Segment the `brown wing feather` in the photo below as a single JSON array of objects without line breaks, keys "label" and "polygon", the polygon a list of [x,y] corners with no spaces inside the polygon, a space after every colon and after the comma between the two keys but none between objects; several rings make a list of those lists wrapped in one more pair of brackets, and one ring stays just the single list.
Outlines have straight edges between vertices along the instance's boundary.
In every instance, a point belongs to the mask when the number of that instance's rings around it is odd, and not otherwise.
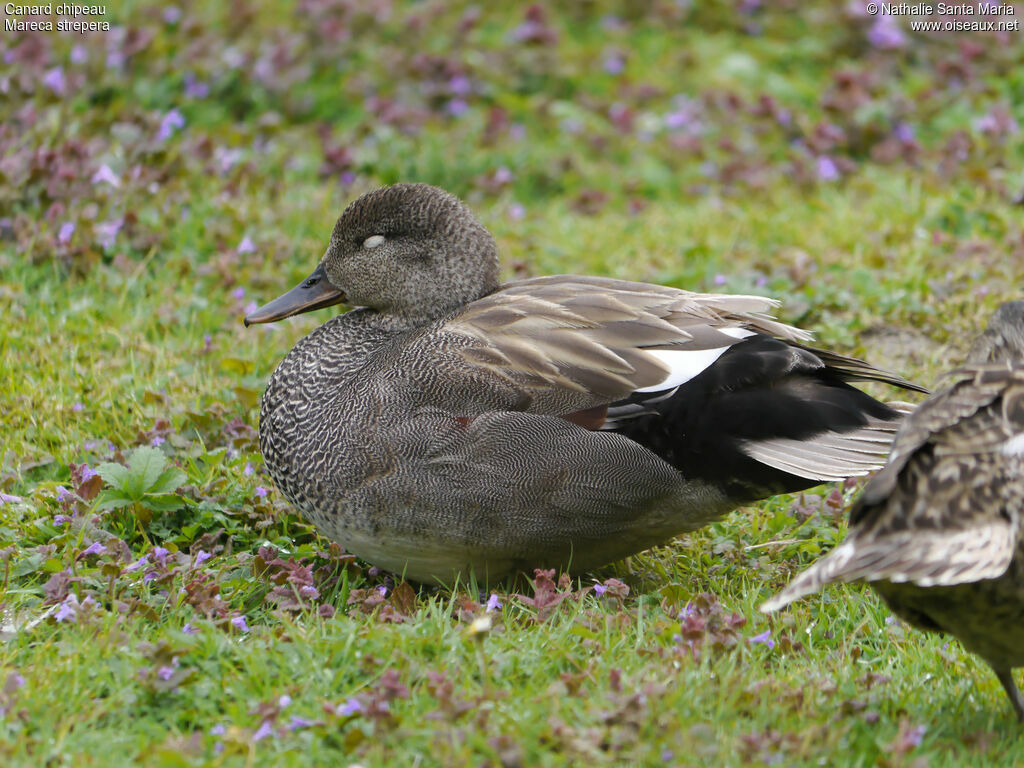
[{"label": "brown wing feather", "polygon": [[789,586],[761,607],[772,611],[829,583],[860,580],[910,582],[922,587],[958,584],[999,577],[1006,571],[1020,546],[1024,521],[1024,454],[1007,450],[1007,442],[1024,433],[1024,366],[999,365],[967,366],[952,373],[955,382],[923,404],[907,418],[896,439],[889,465],[871,480],[851,513],[852,530],[847,540],[800,575]]},{"label": "brown wing feather", "polygon": [[626,396],[635,389],[656,385],[666,378],[669,369],[646,350],[664,349],[699,350],[731,345],[741,340],[721,331],[739,327],[796,342],[809,341],[811,334],[780,322],[765,314],[779,303],[765,297],[698,294],[666,287],[597,277],[557,276],[531,279],[509,284],[495,293],[474,302],[445,324],[444,331],[470,341],[460,352],[468,361],[491,369],[510,381],[520,381],[528,375],[532,386],[586,390],[607,402]]}]

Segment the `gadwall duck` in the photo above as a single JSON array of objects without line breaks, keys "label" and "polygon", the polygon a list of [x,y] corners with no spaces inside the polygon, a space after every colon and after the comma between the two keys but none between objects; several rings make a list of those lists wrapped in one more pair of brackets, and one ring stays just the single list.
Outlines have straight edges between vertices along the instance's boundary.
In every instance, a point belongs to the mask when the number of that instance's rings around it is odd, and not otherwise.
[{"label": "gadwall duck", "polygon": [[319,267],[297,287],[249,315],[245,323],[262,323],[342,302],[359,308],[333,318],[300,341],[274,372],[262,401],[259,432],[264,461],[277,487],[326,535],[368,562],[418,581],[445,582],[474,571],[478,579],[494,579],[540,565],[587,570],[630,555],[715,520],[741,503],[871,471],[882,465],[901,414],[847,384],[851,380],[876,380],[911,389],[920,388],[861,361],[805,346],[811,335],[766,315],[778,302],[758,296],[712,295],[599,277],[564,276],[533,278],[500,285],[496,241],[463,203],[443,190],[422,184],[400,184],[367,193],[343,211]]},{"label": "gadwall duck", "polygon": [[896,614],[918,628],[952,634],[990,665],[1009,697],[1019,719],[1024,723],[1024,702],[1011,674],[1012,667],[1024,666],[1024,300],[1003,304],[972,348],[965,365],[949,374],[950,385],[917,408],[905,421],[894,442],[888,465],[869,482],[851,512],[851,530],[846,540],[761,607],[773,611],[832,582],[868,581]]}]

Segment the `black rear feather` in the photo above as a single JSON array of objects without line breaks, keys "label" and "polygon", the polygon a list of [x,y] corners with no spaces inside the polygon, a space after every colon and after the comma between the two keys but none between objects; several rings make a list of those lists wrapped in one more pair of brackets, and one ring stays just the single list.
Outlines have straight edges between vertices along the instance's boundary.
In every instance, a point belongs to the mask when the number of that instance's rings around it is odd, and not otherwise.
[{"label": "black rear feather", "polygon": [[[714,483],[736,500],[751,501],[779,493],[798,491],[821,483],[765,465],[742,451],[743,443],[782,438],[806,440],[827,431],[847,432],[866,426],[869,416],[887,421],[899,418],[898,412],[845,382],[850,379],[869,379],[868,371],[828,366],[815,350],[759,334],[734,345],[702,373],[679,387],[672,396],[661,399],[662,393],[636,393],[610,407],[610,416],[621,406],[642,405],[645,413],[616,420],[614,429],[664,458],[687,477]],[[879,372],[879,379],[895,384],[894,378]]]}]

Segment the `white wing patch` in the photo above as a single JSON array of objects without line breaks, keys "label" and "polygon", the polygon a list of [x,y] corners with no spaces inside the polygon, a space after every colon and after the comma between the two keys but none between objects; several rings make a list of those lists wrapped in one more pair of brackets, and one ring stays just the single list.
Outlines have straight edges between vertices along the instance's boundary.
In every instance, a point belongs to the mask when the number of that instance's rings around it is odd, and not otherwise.
[{"label": "white wing patch", "polygon": [[[658,384],[634,390],[636,392],[657,392],[678,387],[696,377],[714,363],[724,353],[731,346],[699,350],[648,350],[648,354],[652,355],[669,368],[669,375]],[[756,335],[756,332],[739,327],[715,329],[726,335],[741,339]]]},{"label": "white wing patch", "polygon": [[1001,451],[1005,456],[1024,456],[1024,433],[1020,433],[1007,440],[1002,446]]}]

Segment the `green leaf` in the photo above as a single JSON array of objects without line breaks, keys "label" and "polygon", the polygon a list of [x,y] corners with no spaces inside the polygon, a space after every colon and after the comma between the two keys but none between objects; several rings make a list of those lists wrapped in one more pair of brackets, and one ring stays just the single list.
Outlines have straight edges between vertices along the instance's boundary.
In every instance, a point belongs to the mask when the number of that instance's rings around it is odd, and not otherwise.
[{"label": "green leaf", "polygon": [[96,511],[103,511],[125,507],[135,503],[136,499],[127,494],[119,489],[109,489],[100,493],[97,499]]},{"label": "green leaf", "polygon": [[129,474],[129,469],[117,463],[106,462],[99,465],[96,469],[97,472],[106,483],[115,488],[123,490]]},{"label": "green leaf", "polygon": [[170,493],[176,490],[187,481],[187,475],[176,467],[167,467],[160,475],[155,482],[146,489],[147,493]]},{"label": "green leaf", "polygon": [[148,446],[141,446],[134,451],[129,460],[129,468],[132,482],[138,483],[139,496],[154,486],[162,474],[167,463],[163,454],[155,448]]},{"label": "green leaf", "polygon": [[174,494],[145,494],[139,502],[142,506],[155,511],[173,511],[185,506],[183,500]]}]

